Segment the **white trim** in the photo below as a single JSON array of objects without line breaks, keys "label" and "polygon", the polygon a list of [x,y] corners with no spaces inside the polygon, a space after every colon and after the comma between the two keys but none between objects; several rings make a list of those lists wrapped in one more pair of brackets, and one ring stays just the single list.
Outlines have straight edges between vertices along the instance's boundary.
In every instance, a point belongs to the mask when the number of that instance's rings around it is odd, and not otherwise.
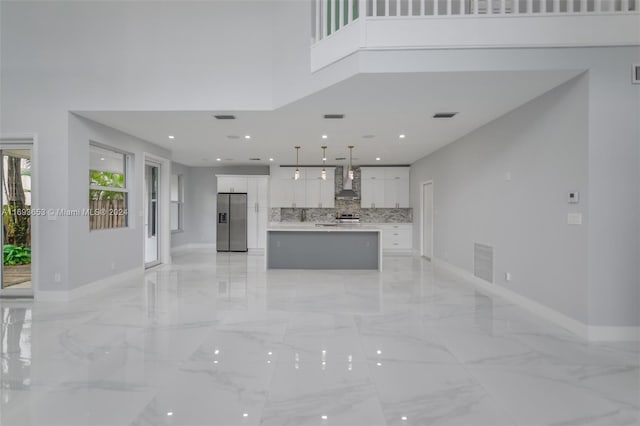
[{"label": "white trim", "polygon": [[139,277],[142,278],[145,271],[143,267],[136,267],[127,271],[85,284],[68,291],[35,291],[35,300],[42,302],[67,302],[98,293],[104,290],[110,289],[130,279]]},{"label": "white trim", "polygon": [[525,309],[541,318],[551,322],[575,334],[584,339],[591,341],[640,341],[640,327],[616,327],[590,326],[522,295],[498,285],[490,283],[476,277],[471,273],[461,268],[440,259],[434,258],[433,261],[434,266],[443,268],[459,276],[472,284],[482,291],[501,297]]},{"label": "white trim", "polygon": [[[171,160],[144,151],[142,155],[143,185],[145,185],[144,168],[147,162],[159,164],[160,168],[159,183],[160,188],[158,201],[159,211],[159,231],[160,233],[158,243],[158,261],[163,264],[171,264],[171,246],[170,213],[170,188],[171,166]],[[143,251],[143,266],[145,263],[145,254],[146,234],[143,227],[142,235],[143,239],[142,249]],[[144,188],[141,194],[144,194]],[[147,201],[142,200],[143,203]]]},{"label": "white trim", "polygon": [[[17,145],[28,145],[31,150],[31,208],[37,211],[40,207],[40,196],[39,173],[38,167],[39,163],[39,152],[38,135],[35,133],[6,133],[0,134],[0,144]],[[40,233],[40,221],[45,220],[44,217],[32,216],[31,223],[31,242],[32,252],[31,275],[31,289],[22,291],[18,288],[13,291],[1,290],[2,294],[10,297],[18,295],[19,296],[26,295],[31,298],[39,288],[40,276],[40,256],[41,252],[39,235]]]},{"label": "white trim", "polygon": [[422,182],[420,186],[420,244],[419,253],[421,257],[424,257],[424,191],[424,187],[429,184],[432,185],[431,225],[431,258],[428,259],[434,258],[434,238],[435,204],[435,186],[433,180],[428,180]]},{"label": "white trim", "polygon": [[213,243],[186,243],[188,244],[184,244],[177,246],[171,248],[171,252],[173,253],[194,249],[215,249],[217,244]]}]

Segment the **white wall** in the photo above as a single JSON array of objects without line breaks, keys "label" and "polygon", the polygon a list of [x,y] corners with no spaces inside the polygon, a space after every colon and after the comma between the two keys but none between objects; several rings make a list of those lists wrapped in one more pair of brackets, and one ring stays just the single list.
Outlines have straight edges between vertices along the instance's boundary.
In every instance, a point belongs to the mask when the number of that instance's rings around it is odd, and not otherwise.
[{"label": "white wall", "polygon": [[[417,231],[420,225],[420,201],[421,182],[434,180],[434,256],[468,271],[473,272],[473,247],[476,242],[493,246],[495,259],[495,285],[506,287],[585,323],[588,318],[588,274],[587,226],[567,226],[567,213],[578,211],[586,214],[588,203],[588,109],[588,77],[583,75],[530,102],[415,163],[411,168],[412,202]],[[566,194],[570,191],[580,191],[582,199],[578,206],[567,205]],[[414,247],[420,247],[420,231],[414,232]],[[513,279],[508,285],[504,279],[504,272],[511,272]],[[506,181],[506,173],[511,173],[511,181]]]},{"label": "white wall", "polygon": [[94,142],[133,154],[127,177],[129,192],[128,208],[129,212],[129,226],[125,228],[89,231],[89,216],[71,217],[67,219],[69,232],[69,274],[67,282],[70,289],[119,273],[143,267],[144,240],[143,195],[144,173],[144,152],[165,158],[170,158],[170,152],[155,145],[90,120],[71,114],[69,114],[69,138],[70,160],[68,192],[69,196],[68,206],[72,209],[89,208],[89,143]]}]

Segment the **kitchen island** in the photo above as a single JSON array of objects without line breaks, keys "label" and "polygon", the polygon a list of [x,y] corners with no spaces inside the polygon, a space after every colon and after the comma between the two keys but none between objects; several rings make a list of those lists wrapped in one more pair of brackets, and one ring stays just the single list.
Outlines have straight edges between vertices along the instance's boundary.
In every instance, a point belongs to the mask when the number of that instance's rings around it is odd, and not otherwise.
[{"label": "kitchen island", "polygon": [[267,240],[265,258],[266,269],[365,269],[382,270],[382,255],[381,232],[380,228],[370,226],[334,224],[292,224],[282,225],[271,225],[267,230]]}]

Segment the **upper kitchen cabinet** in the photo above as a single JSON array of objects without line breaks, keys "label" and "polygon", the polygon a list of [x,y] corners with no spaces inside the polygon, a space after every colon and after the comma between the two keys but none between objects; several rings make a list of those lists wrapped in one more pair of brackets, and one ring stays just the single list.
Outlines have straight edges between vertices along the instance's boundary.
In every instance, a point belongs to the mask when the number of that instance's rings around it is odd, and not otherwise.
[{"label": "upper kitchen cabinet", "polygon": [[335,208],[335,168],[329,167],[326,169],[327,175],[325,180],[322,179],[322,168],[311,168],[306,170],[305,181],[306,196],[305,207],[314,208]]},{"label": "upper kitchen cabinet", "polygon": [[361,185],[361,208],[409,208],[409,167],[361,167],[361,173],[362,178]]},{"label": "upper kitchen cabinet", "polygon": [[410,207],[409,192],[410,188],[409,181],[409,175],[410,171],[408,167],[389,167],[385,169],[385,179],[384,206],[388,208],[406,208]]},{"label": "upper kitchen cabinet", "polygon": [[306,170],[300,169],[300,178],[297,180],[294,179],[294,173],[295,169],[290,167],[272,167],[270,194],[271,192],[271,207],[278,208],[283,208],[306,207]]},{"label": "upper kitchen cabinet", "polygon": [[221,175],[217,177],[217,193],[229,192],[233,192],[246,193],[248,189],[247,182],[247,178],[240,176],[225,176]]}]

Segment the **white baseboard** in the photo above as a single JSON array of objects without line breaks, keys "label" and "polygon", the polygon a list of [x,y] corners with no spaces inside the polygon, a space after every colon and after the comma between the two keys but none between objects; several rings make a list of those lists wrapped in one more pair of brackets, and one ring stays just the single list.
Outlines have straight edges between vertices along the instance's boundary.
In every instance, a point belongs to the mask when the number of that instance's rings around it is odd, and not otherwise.
[{"label": "white baseboard", "polygon": [[144,267],[137,267],[127,271],[85,284],[71,290],[65,291],[35,291],[34,299],[41,302],[67,302],[91,295],[107,289],[112,289],[114,286],[132,278],[141,277],[144,275]]},{"label": "white baseboard", "polygon": [[591,326],[575,319],[506,288],[499,285],[490,283],[476,277],[471,273],[461,268],[440,259],[433,258],[432,263],[436,266],[445,269],[459,276],[485,292],[493,294],[503,298],[517,305],[542,318],[570,331],[580,337],[590,341],[640,341],[640,327],[613,327]]},{"label": "white baseboard", "polygon": [[194,249],[215,249],[217,244],[213,243],[187,243],[189,244],[185,244],[177,246],[171,248],[171,253],[177,252]]}]

